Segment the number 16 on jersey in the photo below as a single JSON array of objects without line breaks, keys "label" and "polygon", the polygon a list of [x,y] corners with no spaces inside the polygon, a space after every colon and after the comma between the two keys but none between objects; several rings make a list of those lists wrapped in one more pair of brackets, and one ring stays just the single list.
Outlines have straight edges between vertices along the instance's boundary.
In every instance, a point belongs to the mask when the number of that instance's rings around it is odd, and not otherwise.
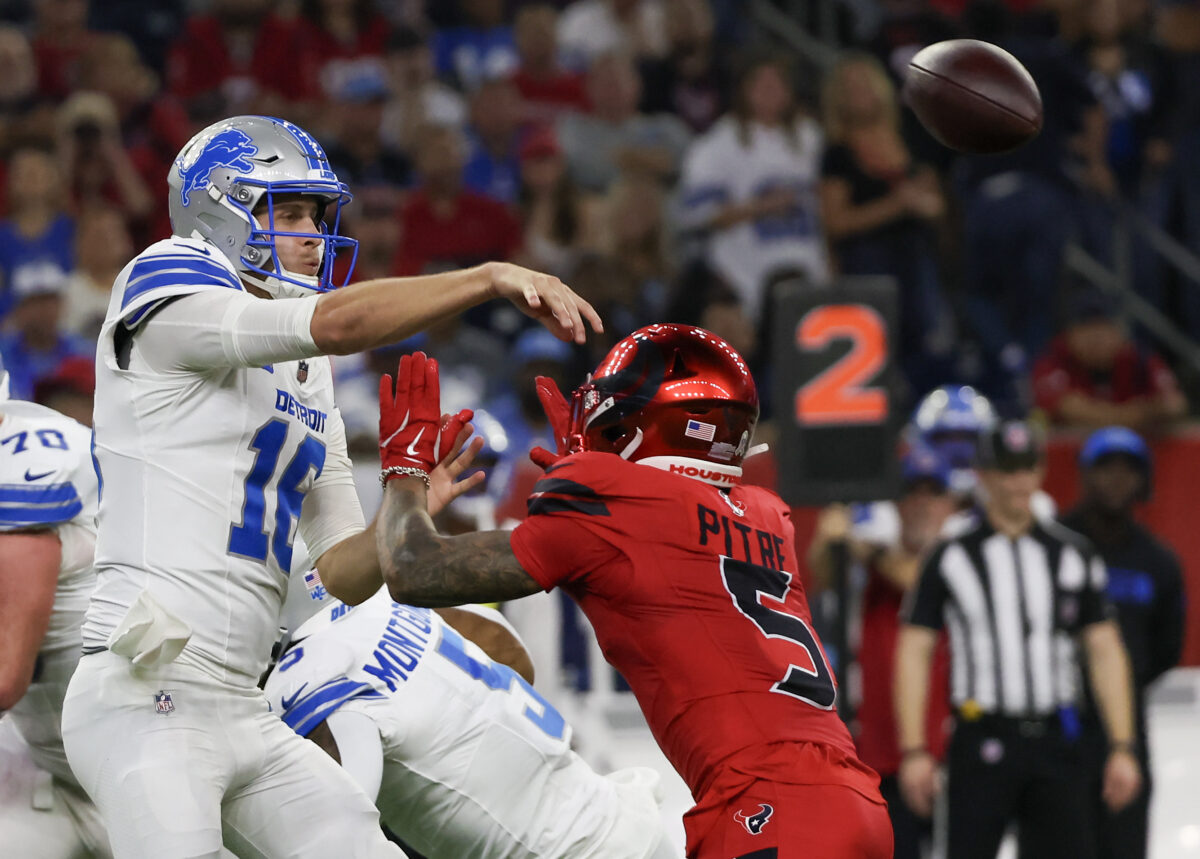
[{"label": "number 16 on jersey", "polygon": [[894,359],[897,325],[897,286],[891,277],[844,278],[831,287],[817,289],[808,283],[784,283],[775,295],[772,364],[776,371],[774,394],[781,420],[780,459],[780,494],[792,504],[824,504],[836,501],[862,501],[891,497],[897,487],[896,435],[899,423],[891,402],[895,372]]}]

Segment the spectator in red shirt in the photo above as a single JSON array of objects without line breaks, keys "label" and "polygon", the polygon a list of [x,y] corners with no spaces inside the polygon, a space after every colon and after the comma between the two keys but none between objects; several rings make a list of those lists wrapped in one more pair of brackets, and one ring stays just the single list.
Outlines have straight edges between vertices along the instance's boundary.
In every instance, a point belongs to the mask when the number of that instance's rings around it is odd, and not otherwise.
[{"label": "spectator in red shirt", "polygon": [[369,58],[382,59],[390,32],[388,20],[376,10],[376,4],[369,0],[302,0],[296,26],[297,54],[304,59],[294,67],[309,77],[303,87],[309,95],[331,90],[331,76],[337,78],[345,75],[341,67]]},{"label": "spectator in red shirt", "polygon": [[79,60],[97,34],[87,30],[88,0],[39,0],[35,6],[35,19],[32,43],[37,65],[38,93],[59,102],[78,87],[77,66]]},{"label": "spectator in red shirt", "polygon": [[524,100],[527,120],[538,123],[552,123],[561,112],[569,111],[586,111],[590,106],[583,75],[564,69],[559,62],[557,36],[558,11],[548,3],[534,3],[519,8],[514,23],[514,36],[519,62],[513,81]]},{"label": "spectator in red shirt", "polygon": [[[881,792],[887,800],[894,830],[896,859],[919,859],[922,841],[931,835],[929,820],[918,818],[901,798],[897,776],[901,761],[893,704],[893,675],[902,601],[918,579],[924,554],[937,542],[947,518],[955,511],[958,502],[949,490],[950,467],[934,449],[921,445],[910,450],[901,463],[903,487],[895,506],[901,522],[899,543],[888,546],[867,542],[854,536],[852,510],[845,505],[834,505],[823,510],[807,557],[817,583],[828,586],[832,577],[831,545],[844,541],[850,556],[866,570],[866,584],[861,595],[861,634],[856,656],[861,682],[861,699],[858,706],[855,740],[860,759],[881,774]],[[945,748],[944,720],[948,718],[947,655],[943,644],[939,648],[931,673],[934,686],[926,721],[927,747],[940,758]]]},{"label": "spectator in red shirt", "polygon": [[1100,293],[1089,291],[1077,297],[1071,309],[1067,325],[1036,363],[1032,372],[1035,403],[1054,423],[1083,428],[1095,428],[1108,425],[1123,425],[1142,432],[1157,429],[1187,413],[1187,403],[1172,372],[1160,356],[1133,342],[1123,325],[1112,302]]},{"label": "spectator in red shirt", "polygon": [[508,260],[520,250],[522,243],[521,226],[515,214],[501,202],[463,188],[465,149],[461,134],[456,130],[439,126],[429,126],[418,137],[416,156],[417,188],[404,205],[401,215],[402,233],[395,269],[395,274],[418,274],[431,268],[440,269],[446,265],[463,267],[489,260]]},{"label": "spectator in red shirt", "polygon": [[304,89],[307,80],[296,72],[295,51],[297,43],[295,22],[274,14],[275,0],[213,0],[209,14],[192,17],[170,50],[167,75],[169,91],[187,103],[195,121],[205,124],[225,116],[243,113],[263,113],[282,116],[285,101],[301,100],[309,95]]}]

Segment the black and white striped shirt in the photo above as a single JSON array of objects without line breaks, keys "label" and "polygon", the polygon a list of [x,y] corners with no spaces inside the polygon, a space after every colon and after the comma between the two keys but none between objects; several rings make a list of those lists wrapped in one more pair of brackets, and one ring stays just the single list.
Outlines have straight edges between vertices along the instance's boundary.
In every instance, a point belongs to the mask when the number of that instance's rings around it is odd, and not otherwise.
[{"label": "black and white striped shirt", "polygon": [[1028,718],[1051,715],[1061,706],[1077,704],[1080,688],[1080,669],[1076,638],[1083,626],[1108,619],[1112,612],[1105,596],[1106,568],[1086,539],[1054,522],[1039,522],[1023,535],[1014,539],[998,532],[983,517],[965,533],[941,543],[928,558],[905,611],[907,622],[937,630],[948,627],[951,650],[951,698],[955,708],[970,700],[986,713]]}]

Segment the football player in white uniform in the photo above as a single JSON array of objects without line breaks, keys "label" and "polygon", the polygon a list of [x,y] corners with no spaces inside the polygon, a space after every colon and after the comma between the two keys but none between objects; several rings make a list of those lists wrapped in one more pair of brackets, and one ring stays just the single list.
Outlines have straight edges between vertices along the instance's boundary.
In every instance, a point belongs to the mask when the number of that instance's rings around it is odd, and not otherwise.
[{"label": "football player in white uniform", "polygon": [[[381,585],[372,531],[366,529],[352,480],[341,418],[333,403],[329,353],[346,354],[401,340],[431,323],[494,297],[508,298],[563,338],[584,339],[584,318],[599,330],[594,310],[557,279],[501,262],[426,277],[376,279],[328,292],[337,257],[354,253],[356,242],[337,235],[338,213],[350,196],[313,137],[289,122],[244,115],[205,128],[183,148],[167,178],[173,236],[142,251],[118,276],[98,346],[94,449],[105,488],[98,512],[97,583],[83,625],[83,654],[63,706],[63,736],[71,768],[101,810],[116,857],[218,855],[223,839],[240,855],[339,857],[400,855],[381,835],[377,811],[344,771],[276,719],[256,684],[270,653],[296,533],[302,534],[329,592],[353,604],[369,598]],[[474,481],[457,484],[444,469],[436,493],[443,504]]]},{"label": "football player in white uniform", "polygon": [[0,593],[0,738],[0,851],[5,855],[51,859],[110,855],[98,812],[80,788],[68,766],[59,728],[63,697],[80,655],[80,624],[95,580],[92,563],[96,532],[97,480],[91,457],[91,430],[47,407],[7,398],[7,375],[0,365]]},{"label": "football player in white uniform", "polygon": [[[353,609],[333,599],[297,630],[268,680],[265,693],[289,727],[329,749],[375,801],[386,825],[429,859],[511,859],[613,857],[624,859],[665,859],[674,855],[665,842],[656,793],[658,774],[642,767],[601,776],[570,749],[571,730],[559,713],[527,682],[529,661],[516,634],[497,611],[478,607],[433,610],[394,603],[383,589],[376,596]],[[495,660],[471,639],[478,639]],[[503,662],[514,662],[520,673]]]}]

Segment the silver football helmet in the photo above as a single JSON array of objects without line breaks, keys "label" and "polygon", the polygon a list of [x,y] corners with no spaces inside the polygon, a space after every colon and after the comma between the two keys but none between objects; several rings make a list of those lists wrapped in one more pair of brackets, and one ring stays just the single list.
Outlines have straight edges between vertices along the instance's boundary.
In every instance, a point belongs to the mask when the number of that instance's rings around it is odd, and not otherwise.
[{"label": "silver football helmet", "polygon": [[[353,198],[349,190],[335,175],[321,146],[311,135],[292,123],[272,117],[247,115],[230,118],[206,127],[189,141],[177,156],[168,177],[170,218],[175,236],[202,239],[215,245],[244,277],[276,297],[293,297],[331,289],[335,257],[349,253],[352,261],[341,285],[349,280],[357,254],[358,241],[337,235],[342,207]],[[277,235],[320,239],[322,263],[318,274],[310,276],[287,271],[280,262],[274,245]],[[278,195],[308,195],[318,200],[317,234],[276,230],[274,208]],[[258,220],[252,213],[262,208]]]}]

